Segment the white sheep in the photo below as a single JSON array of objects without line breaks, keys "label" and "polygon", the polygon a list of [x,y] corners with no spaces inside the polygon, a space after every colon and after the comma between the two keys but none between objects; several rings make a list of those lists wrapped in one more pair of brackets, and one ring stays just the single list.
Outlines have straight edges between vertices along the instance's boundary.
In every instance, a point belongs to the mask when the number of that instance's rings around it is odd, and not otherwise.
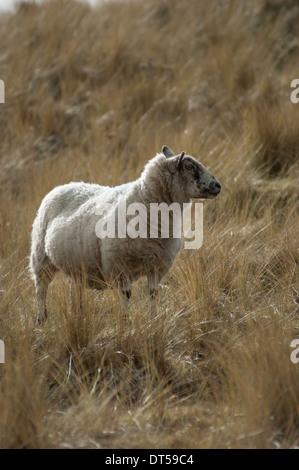
[{"label": "white sheep", "polygon": [[[103,203],[110,204],[110,216],[115,216],[120,206],[125,200],[127,205],[139,203],[148,210],[152,203],[178,204],[180,209],[193,198],[214,198],[219,194],[221,187],[216,178],[200,163],[192,157],[183,153],[176,155],[166,146],[162,146],[162,151],[147,163],[141,175],[137,180],[120,186],[110,187],[80,182],[74,182],[56,187],[44,197],[33,224],[30,268],[35,284],[39,306],[38,323],[47,318],[46,297],[48,287],[56,272],[60,270],[76,281],[80,280],[88,288],[103,289],[109,285],[120,288],[125,299],[129,299],[131,294],[131,282],[146,274],[151,299],[155,299],[159,283],[169,270],[181,248],[182,242],[181,235],[176,239],[171,231],[169,238],[162,238],[160,221],[158,235],[154,238],[132,238],[125,233],[124,238],[119,238],[117,229],[115,238],[100,238],[97,234],[97,225],[99,221],[99,208]],[[125,219],[126,224],[130,218],[128,214]],[[119,219],[116,223],[116,230],[120,223]]]}]

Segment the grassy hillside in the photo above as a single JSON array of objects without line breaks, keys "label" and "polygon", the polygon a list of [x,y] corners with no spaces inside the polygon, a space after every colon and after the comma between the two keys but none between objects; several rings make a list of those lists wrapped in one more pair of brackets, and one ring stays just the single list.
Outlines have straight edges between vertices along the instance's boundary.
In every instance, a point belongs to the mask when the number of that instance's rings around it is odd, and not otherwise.
[{"label": "grassy hillside", "polygon": [[[76,447],[123,448],[286,448],[299,446],[299,365],[290,361],[290,342],[298,336],[299,287],[298,278],[298,202],[299,106],[290,102],[291,80],[298,78],[299,8],[295,0],[254,0],[250,2],[210,0],[155,0],[110,2],[95,10],[81,4],[58,0],[38,6],[22,4],[16,15],[0,18],[0,77],[6,84],[6,104],[0,104],[0,337],[5,342],[6,364],[0,364],[0,446],[6,448]],[[34,322],[37,308],[34,289],[28,270],[31,225],[43,196],[56,185],[78,180],[114,185],[137,178],[146,162],[160,150],[163,144],[195,156],[221,181],[223,190],[217,200],[204,202],[204,246],[198,251],[183,250],[160,288],[158,319],[150,321],[145,279],[134,285],[131,304],[131,323],[123,325],[119,318],[119,296],[110,290],[101,293],[85,290],[82,316],[70,311],[68,282],[58,275],[48,291],[49,321],[38,329]]]}]

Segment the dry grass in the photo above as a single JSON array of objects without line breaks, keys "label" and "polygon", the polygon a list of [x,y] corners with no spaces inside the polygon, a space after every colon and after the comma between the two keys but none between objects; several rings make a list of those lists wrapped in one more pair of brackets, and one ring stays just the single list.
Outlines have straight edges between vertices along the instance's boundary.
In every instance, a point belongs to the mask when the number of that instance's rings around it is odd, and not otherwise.
[{"label": "dry grass", "polygon": [[[55,1],[39,7],[23,5],[15,16],[1,20],[0,39],[1,46],[0,77],[6,82],[6,104],[0,106],[0,184],[0,337],[6,344],[6,363],[0,365],[0,445],[5,448],[78,447],[123,448],[248,448],[299,447],[299,365],[290,362],[290,341],[298,336],[298,118],[299,108],[290,102],[290,83],[297,71],[299,9],[295,1],[256,0],[252,2],[171,0],[134,1],[107,3],[95,11],[74,2]],[[221,180],[223,191],[217,200],[204,203],[204,245],[198,252],[183,251],[160,289],[159,316],[151,322],[145,283],[142,279],[134,287],[131,304],[131,324],[120,324],[118,294],[110,290],[102,293],[84,291],[84,315],[70,314],[67,282],[59,275],[49,290],[49,322],[40,329],[35,329],[36,300],[27,268],[32,220],[43,196],[55,186],[75,179],[114,185],[137,177],[146,161],[164,145],[196,155]]]}]

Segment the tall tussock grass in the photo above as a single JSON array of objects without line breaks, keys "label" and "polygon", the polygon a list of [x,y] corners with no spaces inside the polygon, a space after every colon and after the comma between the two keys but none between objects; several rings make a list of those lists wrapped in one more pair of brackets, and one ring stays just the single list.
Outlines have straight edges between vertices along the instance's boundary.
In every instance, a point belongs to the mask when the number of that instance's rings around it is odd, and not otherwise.
[{"label": "tall tussock grass", "polygon": [[[5,363],[0,365],[0,444],[1,448],[293,448],[299,446],[299,365],[291,361],[291,341],[298,337],[299,288],[298,283],[298,105],[290,102],[290,83],[296,76],[298,41],[295,33],[299,15],[297,1],[259,0],[254,2],[173,0],[107,1],[95,9],[73,1],[54,0],[41,5],[22,3],[15,14],[0,18],[0,77],[6,84],[5,104],[0,104],[0,274],[0,338],[5,343]],[[151,319],[146,282],[141,279],[134,285],[126,322],[120,316],[120,295],[111,289],[101,292],[83,290],[82,310],[70,302],[69,283],[59,274],[49,288],[48,301],[49,319],[43,326],[36,326],[37,303],[28,268],[31,225],[43,196],[56,185],[79,180],[114,186],[137,178],[146,162],[165,144],[196,157],[220,179],[223,189],[217,200],[204,202],[204,244],[198,251],[183,250],[160,287],[157,315]]]}]

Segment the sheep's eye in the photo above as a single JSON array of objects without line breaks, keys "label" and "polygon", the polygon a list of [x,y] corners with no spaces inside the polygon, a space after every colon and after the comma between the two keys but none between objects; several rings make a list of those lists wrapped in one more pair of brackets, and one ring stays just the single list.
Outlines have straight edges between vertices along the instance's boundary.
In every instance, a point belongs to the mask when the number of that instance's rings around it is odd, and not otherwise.
[{"label": "sheep's eye", "polygon": [[185,164],[187,165],[185,166],[188,171],[192,171],[194,169],[193,165],[189,164]]}]

